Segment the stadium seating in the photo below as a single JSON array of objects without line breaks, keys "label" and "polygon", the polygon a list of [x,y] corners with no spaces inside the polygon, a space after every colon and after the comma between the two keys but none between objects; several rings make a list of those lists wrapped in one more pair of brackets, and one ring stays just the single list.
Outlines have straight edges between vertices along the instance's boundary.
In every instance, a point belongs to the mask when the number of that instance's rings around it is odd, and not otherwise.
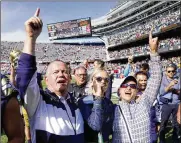
[{"label": "stadium seating", "polygon": [[110,32],[108,36],[107,34],[108,46],[114,46],[120,44],[126,43],[130,41],[135,40],[139,38],[144,35],[148,34],[152,27],[154,27],[154,32],[160,32],[161,28],[163,28],[172,24],[180,22],[180,17],[179,19],[180,14],[180,10],[178,10],[173,12],[167,11],[164,13],[159,15],[155,15],[155,16],[148,19],[146,19],[138,23],[127,26],[124,28],[119,29],[111,33]]}]

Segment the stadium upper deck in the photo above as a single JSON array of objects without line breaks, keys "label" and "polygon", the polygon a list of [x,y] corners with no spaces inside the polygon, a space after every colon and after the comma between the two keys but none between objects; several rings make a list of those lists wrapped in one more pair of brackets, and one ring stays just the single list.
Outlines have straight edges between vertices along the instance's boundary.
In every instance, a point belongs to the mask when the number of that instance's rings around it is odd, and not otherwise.
[{"label": "stadium upper deck", "polygon": [[[117,6],[106,15],[97,19],[92,20],[93,32],[102,35],[105,40],[105,45],[97,45],[73,44],[67,43],[69,44],[41,43],[37,43],[36,47],[37,59],[38,63],[45,63],[57,59],[62,59],[67,62],[81,62],[86,59],[101,59],[105,61],[112,61],[122,59],[127,59],[128,55],[132,55],[135,57],[145,56],[148,55],[148,43],[145,39],[145,44],[143,38],[148,35],[148,33],[151,27],[154,26],[154,35],[162,32],[164,36],[159,35],[159,39],[161,40],[161,47],[159,52],[163,53],[170,52],[177,50],[180,50],[180,39],[178,38],[179,34],[180,34],[177,28],[175,33],[174,31],[167,33],[163,30],[170,26],[172,27],[176,26],[180,27],[180,1],[169,1],[165,2],[159,1],[127,1],[122,3]],[[9,42],[5,41],[1,43],[2,51],[1,62],[8,63],[9,59],[9,52],[16,48],[21,50],[23,46],[23,42]],[[140,45],[137,40],[141,39],[142,43]],[[169,34],[169,37],[165,36]],[[97,30],[98,32],[94,32]]]},{"label": "stadium upper deck", "polygon": [[123,3],[122,3],[108,13],[104,16],[97,19],[92,20],[93,34],[99,35],[104,37],[106,46],[108,48],[112,47],[117,46],[126,42],[130,42],[139,38],[146,35],[150,31],[151,27],[154,27],[154,33],[158,33],[163,31],[161,30],[166,27],[180,22],[180,6],[181,2],[179,1],[128,1]]},{"label": "stadium upper deck", "polygon": [[91,21],[94,34],[95,33],[99,33],[103,32],[104,34],[105,30],[107,32],[114,29],[118,27],[120,27],[121,24],[125,25],[125,23],[130,23],[130,21],[133,21],[138,20],[141,18],[147,18],[147,17],[162,11],[170,9],[175,6],[179,6],[180,2],[178,1],[126,1],[125,3],[121,3],[120,7],[119,5],[104,16],[100,17],[101,18],[94,19]]}]

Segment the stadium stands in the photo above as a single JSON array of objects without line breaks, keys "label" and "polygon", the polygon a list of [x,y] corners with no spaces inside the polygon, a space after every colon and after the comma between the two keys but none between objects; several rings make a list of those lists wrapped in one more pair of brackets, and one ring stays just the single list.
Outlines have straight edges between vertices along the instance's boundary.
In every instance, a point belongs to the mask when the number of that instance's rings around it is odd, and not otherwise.
[{"label": "stadium stands", "polygon": [[[58,59],[62,60],[66,62],[81,62],[86,59],[92,60],[97,59],[101,59],[105,61],[106,59],[106,49],[104,45],[75,45],[63,44],[43,43],[39,43],[37,44],[36,45],[36,52],[37,60],[40,66],[40,69],[38,70],[42,71],[43,70],[45,65],[41,65],[44,63],[48,63],[51,61]],[[23,42],[12,42],[2,41],[1,43],[2,53],[1,60],[2,62],[6,62],[1,69],[2,71],[6,71],[9,67],[9,54],[12,50],[17,49],[22,50],[23,46]]]},{"label": "stadium stands", "polygon": [[[66,62],[70,62],[72,67],[74,67],[81,62],[86,59],[92,60],[96,59],[100,59],[109,62],[113,61],[111,60],[126,59],[130,55],[137,57],[145,55],[148,55],[149,50],[148,43],[143,43],[137,46],[131,45],[125,48],[117,47],[126,43],[131,43],[132,41],[139,40],[144,37],[148,36],[148,32],[150,31],[151,27],[154,27],[154,33],[163,32],[165,28],[166,28],[180,22],[180,17],[179,2],[173,1],[168,1],[164,2],[158,1],[151,2],[151,1],[126,1],[122,2],[119,2],[117,6],[104,16],[100,18],[92,20],[92,26],[94,34],[101,33],[104,38],[107,39],[107,44],[105,40],[105,45],[71,44],[42,43],[36,43],[36,53],[38,64],[38,71],[43,72],[46,68],[47,63],[56,59],[60,59]],[[23,47],[23,42],[12,42],[2,41],[1,44],[2,49],[1,60],[1,71],[8,71],[9,67],[9,54],[13,49],[17,49],[21,50]],[[168,37],[161,40],[160,43],[160,47],[159,51],[162,52],[172,51],[180,49],[180,41],[179,37]],[[116,65],[112,64],[111,69],[118,67]],[[112,50],[110,50],[111,47],[116,47]],[[124,69],[124,65],[121,65],[122,69]],[[163,64],[165,61],[163,59]]]},{"label": "stadium stands", "polygon": [[176,11],[172,13],[169,13],[169,11],[165,12],[165,13],[160,15],[156,15],[155,17],[148,19],[144,19],[146,20],[139,23],[126,27],[125,28],[114,31],[115,32],[111,34],[107,37],[108,39],[108,46],[116,45],[120,44],[137,39],[144,35],[148,34],[151,29],[152,25],[153,26],[155,31],[153,32],[160,32],[161,30],[161,28],[163,28],[169,25],[180,22],[179,16],[180,14],[180,10]]},{"label": "stadium stands", "polygon": [[[128,48],[121,50],[109,51],[109,54],[110,60],[113,59],[122,59],[127,57],[131,55],[136,56],[134,57],[141,55],[148,55],[149,53],[149,48],[148,44],[144,44],[146,45],[140,45],[142,46]],[[162,49],[166,49],[167,47],[167,51],[172,48],[176,47],[176,48],[180,49],[180,39],[178,36],[177,38],[173,38],[162,40],[160,41],[160,45],[159,50],[161,51]]]}]

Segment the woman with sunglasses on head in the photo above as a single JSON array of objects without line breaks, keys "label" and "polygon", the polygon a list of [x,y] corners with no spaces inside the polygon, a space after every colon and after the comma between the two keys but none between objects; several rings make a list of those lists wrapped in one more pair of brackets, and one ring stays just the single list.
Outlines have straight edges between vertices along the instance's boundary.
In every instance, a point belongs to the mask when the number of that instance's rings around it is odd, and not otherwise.
[{"label": "woman with sunglasses on head", "polygon": [[137,81],[135,77],[131,76],[126,77],[121,81],[120,86],[118,89],[118,96],[119,96],[121,100],[119,101],[118,105],[114,105],[114,109],[113,110],[114,114],[113,116],[113,120],[112,133],[113,131],[112,142],[115,143],[150,143],[151,141],[151,131],[150,133],[151,128],[151,124],[150,119],[151,111],[150,109],[157,95],[161,79],[161,70],[160,57],[157,52],[158,50],[158,38],[152,38],[152,36],[151,31],[149,36],[150,54],[150,78],[147,84],[147,86],[143,93],[141,98],[140,98],[139,102],[136,102],[136,96],[138,91],[137,88]]},{"label": "woman with sunglasses on head", "polygon": [[[112,127],[112,122],[110,117],[111,117],[112,112],[113,108],[112,103],[109,98],[105,98],[106,91],[108,87],[109,77],[108,73],[103,69],[95,69],[91,76],[89,85],[90,85],[91,94],[86,96],[84,96],[79,100],[78,105],[79,103],[79,108],[82,114],[83,118],[85,122],[84,130],[85,134],[85,142],[88,143],[104,143],[108,142],[110,133],[108,129]],[[91,129],[86,121],[88,121],[92,110],[93,110],[93,101],[96,99],[103,99],[99,101],[102,102],[102,107],[99,107],[105,110],[104,111],[104,115],[101,115],[103,116],[98,119],[94,119],[97,120],[102,120],[100,119],[104,117],[101,127],[102,125],[101,130],[97,130],[97,131]]]}]

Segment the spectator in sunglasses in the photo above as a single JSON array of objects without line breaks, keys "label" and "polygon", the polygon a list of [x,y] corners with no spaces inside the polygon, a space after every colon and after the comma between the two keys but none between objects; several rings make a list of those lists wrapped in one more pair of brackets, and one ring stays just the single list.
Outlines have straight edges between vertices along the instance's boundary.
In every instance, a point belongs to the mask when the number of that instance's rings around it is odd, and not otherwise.
[{"label": "spectator in sunglasses", "polygon": [[[78,101],[79,105],[79,108],[83,116],[83,118],[85,122],[84,130],[85,132],[85,139],[86,143],[90,142],[95,143],[102,143],[99,141],[101,141],[105,142],[109,140],[109,133],[110,135],[108,128],[111,128],[111,118],[105,116],[102,126],[103,127],[99,130],[95,131],[91,129],[86,121],[87,121],[94,106],[93,105],[93,101],[96,99],[103,99],[102,102],[102,109],[103,107],[105,112],[104,114],[108,115],[112,114],[112,103],[109,98],[105,98],[106,91],[108,87],[109,77],[107,72],[103,69],[97,69],[92,73],[89,84],[91,92],[93,92],[89,95],[87,95],[83,97]],[[100,119],[96,119],[94,120],[98,120]],[[97,96],[100,95],[102,96]]]},{"label": "spectator in sunglasses", "polygon": [[[132,76],[128,76],[126,77],[121,80],[121,84],[119,88],[118,87],[118,92],[117,92],[120,99],[120,100],[124,101],[125,100],[129,102],[130,102],[134,101],[132,100],[135,95],[136,95],[138,90],[137,89],[137,83],[136,79]],[[129,93],[129,97],[128,95]]]},{"label": "spectator in sunglasses", "polygon": [[[112,88],[113,78],[114,78],[113,75],[109,75],[108,80],[108,86],[105,96],[106,98],[111,99]],[[104,69],[105,71],[105,62],[99,59],[95,59],[97,60],[94,60],[94,70],[99,69]]]},{"label": "spectator in sunglasses", "polygon": [[113,134],[113,143],[123,143],[121,142],[130,143],[150,143],[151,141],[151,135],[150,130],[151,126],[150,119],[151,110],[150,109],[153,103],[156,98],[160,83],[161,79],[161,70],[160,57],[157,52],[158,50],[158,38],[152,38],[152,30],[149,35],[150,55],[150,73],[151,75],[146,87],[139,102],[135,102],[135,98],[138,92],[137,85],[138,87],[136,78],[132,76],[128,76],[123,79],[122,80],[118,89],[118,96],[119,96],[121,100],[119,101],[118,105],[114,105],[114,109],[113,111],[114,113],[112,130]]},{"label": "spectator in sunglasses", "polygon": [[165,142],[165,131],[170,115],[172,115],[172,123],[173,129],[174,129],[172,138],[173,138],[174,143],[180,142],[179,141],[179,125],[177,121],[177,116],[176,116],[178,109],[178,108],[180,101],[180,78],[174,75],[176,75],[177,66],[173,63],[169,63],[166,68],[166,71],[162,78],[162,80],[160,88],[160,101],[162,102],[161,119],[160,131],[159,132],[160,138],[160,142],[163,143]]}]

